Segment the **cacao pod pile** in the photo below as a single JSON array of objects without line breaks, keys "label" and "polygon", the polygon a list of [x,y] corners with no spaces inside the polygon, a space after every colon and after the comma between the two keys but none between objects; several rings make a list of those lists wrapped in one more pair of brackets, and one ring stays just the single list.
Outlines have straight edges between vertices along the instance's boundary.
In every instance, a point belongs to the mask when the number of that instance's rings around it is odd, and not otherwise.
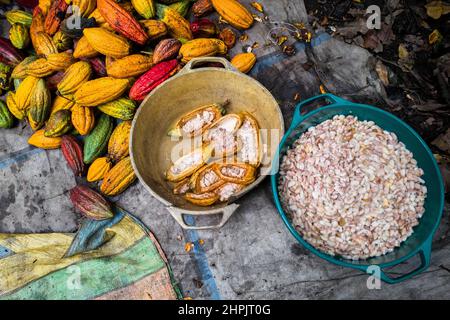
[{"label": "cacao pod pile", "polygon": [[[123,192],[136,178],[130,162],[128,144],[132,120],[138,105],[152,90],[178,72],[185,63],[196,57],[211,56],[224,56],[235,44],[236,36],[255,22],[252,13],[237,0],[135,0],[127,1],[105,0],[36,0],[36,7],[12,6],[5,10],[5,17],[11,28],[4,33],[9,35],[9,39],[0,37],[0,115],[0,128],[11,128],[20,121],[26,121],[32,130],[28,142],[35,147],[49,150],[61,148],[64,157],[76,176],[86,175],[87,182],[96,182],[101,180],[100,189],[103,194],[113,196]],[[70,195],[75,205],[84,215],[94,219],[111,217],[112,213],[104,202],[93,191],[77,187]],[[257,59],[253,52],[236,56],[232,62],[242,72],[249,72]],[[218,22],[218,16],[205,17],[215,11],[219,13],[221,20],[229,25],[224,29]],[[189,13],[195,18],[191,23]]]}]

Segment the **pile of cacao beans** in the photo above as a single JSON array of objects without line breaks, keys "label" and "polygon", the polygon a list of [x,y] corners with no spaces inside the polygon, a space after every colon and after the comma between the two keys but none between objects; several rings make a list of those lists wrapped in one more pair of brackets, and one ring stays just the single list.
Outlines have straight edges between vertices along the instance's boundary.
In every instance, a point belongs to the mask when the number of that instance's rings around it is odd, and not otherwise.
[{"label": "pile of cacao beans", "polygon": [[[65,159],[76,176],[86,176],[88,182],[98,182],[101,193],[108,196],[118,195],[131,185],[136,178],[131,165],[128,145],[132,119],[139,104],[154,88],[178,72],[184,64],[196,57],[209,56],[224,56],[236,44],[237,32],[250,28],[255,20],[251,10],[262,11],[262,7],[254,5],[249,9],[236,0],[136,0],[126,1],[104,0],[21,0],[25,6],[7,11],[4,16],[10,24],[9,39],[0,37],[0,102],[0,128],[11,128],[20,121],[26,121],[34,132],[28,140],[29,144],[42,149],[61,149]],[[257,61],[254,53],[242,53],[232,58],[232,64],[242,72],[249,72]],[[218,12],[218,24],[213,17],[204,16]]]}]

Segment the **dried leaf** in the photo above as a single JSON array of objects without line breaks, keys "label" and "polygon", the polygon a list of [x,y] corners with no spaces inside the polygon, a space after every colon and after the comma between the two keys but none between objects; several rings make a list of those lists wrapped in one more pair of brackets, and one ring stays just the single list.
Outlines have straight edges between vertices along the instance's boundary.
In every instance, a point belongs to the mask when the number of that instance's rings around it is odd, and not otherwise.
[{"label": "dried leaf", "polygon": [[450,129],[448,129],[445,134],[442,134],[437,137],[433,142],[432,140],[432,144],[437,147],[441,150],[450,154]]},{"label": "dried leaf", "polygon": [[439,44],[443,39],[443,37],[441,33],[436,29],[429,35],[428,41],[429,39],[429,44],[431,45],[435,44]]},{"label": "dried leaf", "polygon": [[376,72],[377,72],[378,76],[382,82],[384,86],[388,86],[389,84],[389,75],[388,70],[384,64],[380,61],[377,61],[375,68]]},{"label": "dried leaf", "polygon": [[398,48],[398,54],[400,59],[404,60],[408,59],[409,55],[409,53],[404,44],[400,44]]}]

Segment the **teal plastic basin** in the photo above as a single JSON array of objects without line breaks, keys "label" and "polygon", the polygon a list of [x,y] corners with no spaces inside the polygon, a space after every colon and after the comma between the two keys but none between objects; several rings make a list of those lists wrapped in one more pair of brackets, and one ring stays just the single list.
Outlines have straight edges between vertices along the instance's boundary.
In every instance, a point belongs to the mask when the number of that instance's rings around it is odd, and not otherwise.
[{"label": "teal plastic basin", "polygon": [[[278,168],[280,161],[294,141],[311,126],[315,126],[336,115],[352,115],[357,116],[359,120],[365,120],[372,121],[385,130],[395,133],[398,137],[414,155],[419,167],[425,172],[423,178],[428,191],[425,203],[425,212],[410,237],[391,253],[381,256],[357,261],[345,259],[337,256],[332,256],[318,250],[304,240],[294,227],[281,205],[277,188],[279,176],[278,171],[271,176],[272,189],[276,206],[281,217],[288,229],[298,242],[318,256],[334,264],[359,270],[367,273],[369,266],[378,266],[380,270],[379,276],[384,282],[392,284],[406,280],[422,272],[428,268],[430,263],[432,238],[440,223],[444,204],[444,185],[440,171],[431,151],[423,140],[411,127],[395,116],[381,109],[367,105],[353,103],[330,94],[324,94],[304,101],[296,106],[292,124],[280,143],[277,155],[274,160],[274,168]],[[421,262],[417,268],[407,273],[394,278],[388,275],[383,269],[393,267],[400,264],[418,254]],[[301,114],[302,107],[316,101],[327,101],[331,103],[305,115]]]}]

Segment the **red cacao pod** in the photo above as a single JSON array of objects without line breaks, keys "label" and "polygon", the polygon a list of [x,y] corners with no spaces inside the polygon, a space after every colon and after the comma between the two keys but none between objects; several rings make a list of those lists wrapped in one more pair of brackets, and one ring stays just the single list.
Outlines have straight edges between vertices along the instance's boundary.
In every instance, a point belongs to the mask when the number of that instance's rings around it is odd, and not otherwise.
[{"label": "red cacao pod", "polygon": [[24,58],[21,52],[16,49],[11,43],[10,40],[7,39],[3,37],[0,37],[0,62],[10,65],[14,66],[20,63]]},{"label": "red cacao pod", "polygon": [[135,18],[125,9],[121,5],[117,3],[113,0],[97,0],[97,7],[100,12],[102,16],[110,26],[112,28],[116,31],[132,41],[142,45],[148,41],[148,36],[143,28]]},{"label": "red cacao pod", "polygon": [[107,76],[107,72],[104,59],[103,59],[99,57],[95,57],[87,60],[91,65],[92,68],[97,76],[98,77],[105,77]]},{"label": "red cacao pod", "polygon": [[95,191],[85,186],[79,185],[69,191],[69,196],[71,201],[76,209],[84,216],[91,219],[96,220],[102,220],[109,219],[113,217],[113,213],[110,205],[104,197]]},{"label": "red cacao pod", "polygon": [[54,0],[52,3],[48,13],[45,20],[45,32],[50,35],[53,36],[58,30],[62,21],[64,20],[68,6],[67,2],[64,0]]},{"label": "red cacao pod", "polygon": [[75,137],[70,135],[66,135],[62,137],[61,145],[61,149],[62,153],[72,171],[74,172],[75,176],[82,176],[84,172],[83,151],[81,146]]},{"label": "red cacao pod", "polygon": [[167,61],[158,64],[153,67],[146,73],[139,78],[134,84],[130,90],[129,96],[132,100],[141,101],[155,88],[169,78],[177,69],[178,65],[178,61],[175,59]]},{"label": "red cacao pod", "polygon": [[157,46],[155,48],[153,55],[153,64],[157,64],[163,61],[169,60],[177,57],[182,44],[178,39],[170,38],[172,39],[165,39],[159,42]]},{"label": "red cacao pod", "polygon": [[214,37],[217,33],[217,27],[214,22],[206,18],[203,18],[192,22],[190,26],[194,38],[209,38]]}]

